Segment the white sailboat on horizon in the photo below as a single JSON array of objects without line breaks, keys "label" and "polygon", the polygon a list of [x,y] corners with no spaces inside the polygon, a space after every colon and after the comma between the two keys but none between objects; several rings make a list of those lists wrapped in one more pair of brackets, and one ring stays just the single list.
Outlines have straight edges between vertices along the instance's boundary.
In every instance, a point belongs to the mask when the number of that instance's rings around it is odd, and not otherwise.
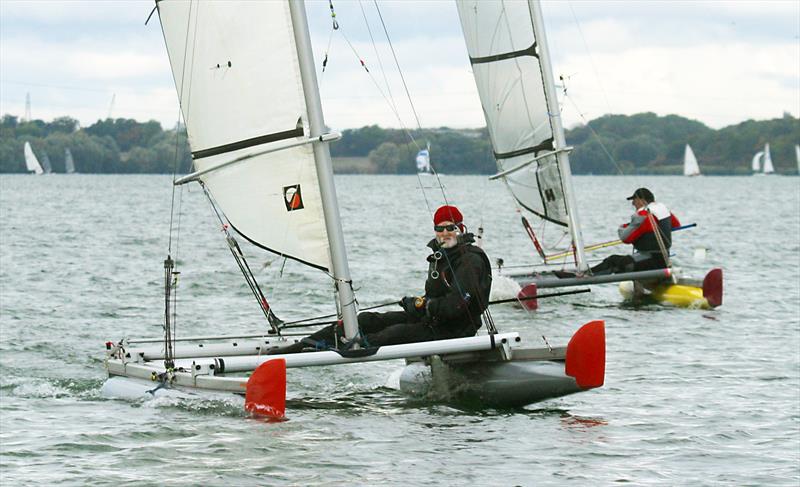
[{"label": "white sailboat on horizon", "polygon": [[37,175],[41,175],[44,174],[44,171],[29,142],[25,142],[24,147],[24,156],[28,173],[32,172]]},{"label": "white sailboat on horizon", "polygon": [[774,174],[775,172],[771,158],[769,143],[765,143],[764,150],[757,152],[752,159],[751,168],[754,175],[767,175]]},{"label": "white sailboat on horizon", "polygon": [[775,171],[773,165],[771,157],[769,142],[765,146],[763,160],[763,174],[766,175],[774,174]]},{"label": "white sailboat on horizon", "polygon": [[72,154],[69,148],[65,148],[65,170],[66,174],[75,174],[76,170]]},{"label": "white sailboat on horizon", "polygon": [[421,175],[430,175],[434,174],[430,161],[430,145],[428,144],[426,148],[419,151],[416,156],[415,160],[417,169],[417,173]]},{"label": "white sailboat on horizon", "polygon": [[698,162],[689,144],[686,144],[685,148],[684,159],[683,172],[684,176],[697,176],[701,175],[701,173]]}]

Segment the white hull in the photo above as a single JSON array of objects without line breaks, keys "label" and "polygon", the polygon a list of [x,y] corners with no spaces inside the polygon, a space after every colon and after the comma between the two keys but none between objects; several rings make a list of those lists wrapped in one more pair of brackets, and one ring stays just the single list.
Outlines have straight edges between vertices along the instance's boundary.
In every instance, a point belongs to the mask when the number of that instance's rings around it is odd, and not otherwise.
[{"label": "white hull", "polygon": [[[602,386],[605,366],[605,336],[603,322],[593,322],[582,327],[564,348],[524,348],[522,340],[517,333],[511,333],[387,346],[361,353],[313,352],[282,355],[250,355],[254,343],[204,344],[202,348],[215,351],[215,356],[176,359],[174,371],[165,370],[162,356],[151,349],[130,349],[125,342],[110,347],[106,363],[109,379],[102,388],[105,396],[137,399],[186,394],[194,396],[221,393],[243,395],[248,391],[248,375],[262,363],[282,358],[288,367],[322,366],[406,358],[409,362],[400,379],[400,390],[410,395],[438,401],[472,399],[489,406],[514,407]],[[262,342],[267,349],[275,344],[273,338]],[[184,345],[178,352],[182,355],[193,347]]]}]

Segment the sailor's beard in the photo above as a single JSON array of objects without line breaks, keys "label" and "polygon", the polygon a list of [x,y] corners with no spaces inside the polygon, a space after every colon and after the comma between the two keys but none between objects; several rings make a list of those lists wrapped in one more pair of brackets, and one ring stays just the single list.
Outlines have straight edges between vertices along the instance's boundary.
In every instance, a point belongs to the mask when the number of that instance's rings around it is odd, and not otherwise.
[{"label": "sailor's beard", "polygon": [[451,237],[443,238],[439,239],[439,243],[441,248],[448,249],[452,248],[456,246],[458,242],[458,237],[455,236]]}]

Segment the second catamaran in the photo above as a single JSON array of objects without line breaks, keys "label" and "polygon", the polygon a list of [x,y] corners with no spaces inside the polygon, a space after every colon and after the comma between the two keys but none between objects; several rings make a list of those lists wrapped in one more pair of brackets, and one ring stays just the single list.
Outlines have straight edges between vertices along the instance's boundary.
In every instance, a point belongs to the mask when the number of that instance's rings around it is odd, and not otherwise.
[{"label": "second catamaran", "polygon": [[[672,285],[672,269],[664,269],[592,277],[587,264],[569,161],[569,153],[572,149],[565,140],[540,4],[538,0],[523,2],[505,2],[457,1],[459,14],[499,173],[489,178],[502,180],[510,191],[516,203],[523,227],[543,261],[547,264],[568,255],[573,258],[578,278],[563,279],[536,273],[531,270],[503,271],[503,275],[540,287],[562,287],[634,280],[660,281],[666,286]],[[547,250],[560,247],[565,240],[569,249],[554,256],[547,254]],[[542,222],[537,231],[528,219],[531,215]]]}]

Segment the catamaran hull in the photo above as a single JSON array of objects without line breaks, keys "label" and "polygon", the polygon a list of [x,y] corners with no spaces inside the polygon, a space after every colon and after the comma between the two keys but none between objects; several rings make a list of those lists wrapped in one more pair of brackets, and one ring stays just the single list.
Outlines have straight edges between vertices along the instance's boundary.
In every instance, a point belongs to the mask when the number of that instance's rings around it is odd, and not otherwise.
[{"label": "catamaran hull", "polygon": [[632,281],[620,282],[619,291],[627,301],[648,301],[662,304],[694,309],[712,309],[722,305],[723,287],[723,275],[722,270],[717,268],[710,271],[701,283],[693,282],[689,280],[680,280],[676,283],[665,283],[648,286],[638,285]]},{"label": "catamaran hull", "polygon": [[550,361],[530,362],[519,362],[449,365],[440,362],[434,365],[429,365],[419,362],[409,364],[404,369],[400,378],[400,388],[402,392],[413,397],[429,400],[450,402],[455,401],[473,402],[498,408],[518,407],[583,391],[574,378],[565,374],[565,361]]},{"label": "catamaran hull", "polygon": [[[285,368],[341,364],[403,358],[412,361],[401,377],[401,390],[413,396],[439,400],[474,399],[492,407],[514,407],[603,386],[605,370],[605,329],[602,320],[584,324],[572,337],[565,348],[523,348],[518,333],[511,333],[388,346],[363,354],[343,356],[335,352],[312,352],[287,355],[276,355],[199,357],[175,360],[175,370],[165,370],[162,357],[145,358],[152,350],[146,352],[125,348],[126,344],[107,344],[109,357],[106,361],[109,379],[103,387],[103,394],[109,397],[138,398],[177,394],[205,395],[218,393],[251,394],[258,387],[271,385],[272,377],[263,373],[255,384],[253,379],[262,367],[279,361],[283,363],[282,384],[286,382]],[[241,349],[238,340],[234,348]],[[239,375],[225,375],[232,371]]]},{"label": "catamaran hull", "polygon": [[[517,297],[536,296],[537,289],[582,286],[610,283],[619,283],[620,292],[626,300],[636,302],[643,301],[696,309],[710,309],[721,306],[723,293],[723,269],[716,268],[709,271],[703,280],[682,278],[677,278],[677,283],[673,281],[672,271],[668,268],[653,270],[568,278],[558,278],[547,276],[525,278],[521,272],[517,277],[523,286]],[[532,300],[529,309],[535,309],[536,300]]]}]

